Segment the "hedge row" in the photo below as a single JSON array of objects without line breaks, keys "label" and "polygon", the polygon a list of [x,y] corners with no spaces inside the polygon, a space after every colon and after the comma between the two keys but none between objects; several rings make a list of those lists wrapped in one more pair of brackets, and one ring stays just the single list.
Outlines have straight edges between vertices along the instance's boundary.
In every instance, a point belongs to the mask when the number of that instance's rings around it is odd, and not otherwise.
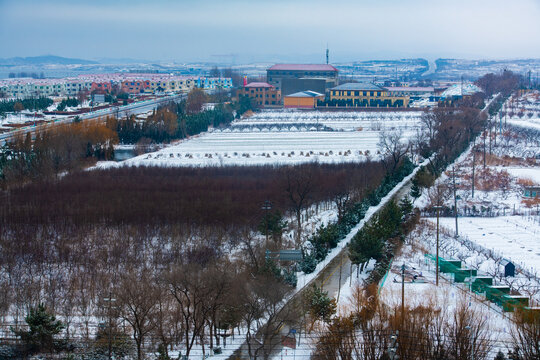
[{"label": "hedge row", "polygon": [[331,250],[337,247],[338,243],[346,237],[350,232],[364,217],[369,207],[378,205],[383,197],[387,195],[395,186],[414,170],[415,166],[407,157],[394,173],[387,175],[377,189],[372,192],[363,200],[351,206],[336,222],[320,226],[314,235],[308,241],[311,245],[309,250],[304,249],[304,258],[300,265],[301,270],[307,274],[312,273],[315,269],[318,263],[322,262]]}]

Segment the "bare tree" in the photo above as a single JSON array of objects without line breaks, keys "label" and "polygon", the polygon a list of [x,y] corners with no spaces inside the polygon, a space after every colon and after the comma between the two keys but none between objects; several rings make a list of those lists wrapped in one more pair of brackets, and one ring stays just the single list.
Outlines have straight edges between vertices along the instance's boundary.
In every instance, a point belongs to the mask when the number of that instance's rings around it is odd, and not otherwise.
[{"label": "bare tree", "polygon": [[229,284],[228,275],[226,271],[210,265],[204,268],[199,264],[178,265],[168,276],[168,282],[171,293],[178,303],[181,314],[183,329],[183,335],[186,347],[186,356],[188,356],[197,338],[204,338],[205,327],[215,314],[223,302]]},{"label": "bare tree", "polygon": [[460,359],[465,359],[472,358],[480,360],[486,359],[492,349],[493,343],[490,337],[490,332],[488,326],[488,317],[475,307],[470,307],[466,299],[462,298],[457,305],[452,319],[447,326],[447,332],[449,344],[448,352],[449,358]]},{"label": "bare tree", "polygon": [[420,119],[421,123],[421,127],[422,125],[424,131],[422,131],[428,138],[428,144],[431,144],[435,138],[437,129],[437,125],[438,121],[436,113],[435,113],[431,111],[427,111],[422,114],[422,115]]},{"label": "bare tree", "polygon": [[262,357],[265,359],[269,359],[272,352],[279,343],[281,336],[280,330],[287,322],[291,321],[298,315],[295,306],[295,301],[283,306],[282,300],[288,290],[288,287],[275,279],[272,275],[263,275],[248,284],[246,288],[243,316],[247,329],[246,336],[246,341],[250,359],[256,359]]},{"label": "bare tree", "polygon": [[116,292],[117,299],[120,312],[120,317],[129,323],[133,331],[133,338],[136,344],[137,350],[137,359],[141,360],[144,358],[142,349],[144,344],[144,339],[155,327],[153,312],[157,305],[158,301],[158,290],[154,284],[154,280],[148,275],[148,271],[143,271],[139,274],[131,272],[123,275]]},{"label": "bare tree", "polygon": [[310,195],[314,191],[315,181],[311,168],[307,167],[286,167],[284,171],[285,173],[285,189],[290,205],[296,216],[297,224],[297,244],[300,244],[302,229],[302,221],[301,217],[302,209],[308,205]]},{"label": "bare tree", "polygon": [[405,157],[409,151],[411,145],[403,140],[403,131],[399,129],[389,131],[385,130],[381,131],[379,137],[378,148],[385,162],[387,172],[393,173],[396,169],[403,157]]},{"label": "bare tree", "polygon": [[515,318],[514,327],[511,332],[514,347],[515,359],[531,360],[540,358],[540,317],[536,311],[528,311],[524,309],[519,309],[515,313]]}]

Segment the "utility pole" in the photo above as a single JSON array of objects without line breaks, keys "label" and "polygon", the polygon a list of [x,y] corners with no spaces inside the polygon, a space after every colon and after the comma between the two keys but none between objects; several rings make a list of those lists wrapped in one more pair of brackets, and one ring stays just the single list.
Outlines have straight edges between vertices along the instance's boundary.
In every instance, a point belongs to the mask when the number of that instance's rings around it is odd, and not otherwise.
[{"label": "utility pole", "polygon": [[455,238],[458,238],[458,217],[457,202],[456,187],[456,183],[455,166],[453,166],[453,187],[454,199],[454,203],[455,223]]},{"label": "utility pole", "polygon": [[441,208],[442,210],[442,206],[435,206],[434,208],[437,212],[436,217],[437,215],[437,220],[436,225],[437,223],[436,236],[436,286],[440,285],[439,284],[439,212]]},{"label": "utility pole", "polygon": [[266,199],[261,209],[265,210],[265,228],[266,248],[268,245],[268,227],[269,229],[268,222],[268,211],[272,209],[272,205],[270,201]]},{"label": "utility pole", "polygon": [[473,146],[472,150],[473,154],[472,165],[472,198],[474,198],[475,182],[475,165],[476,151],[476,147],[474,143],[473,142]]},{"label": "utility pole", "polygon": [[491,116],[488,123],[489,129],[489,154],[492,155],[492,120]]},{"label": "utility pole", "polygon": [[486,166],[486,135],[487,135],[485,130],[484,129],[483,138],[483,167],[485,170]]},{"label": "utility pole", "polygon": [[109,292],[109,296],[108,298],[104,298],[104,301],[108,303],[108,359],[111,360],[112,358],[112,317],[111,312],[112,302],[116,301],[117,300],[112,298],[112,294],[113,293]]},{"label": "utility pole", "polygon": [[404,329],[405,309],[405,298],[404,294],[405,286],[404,279],[405,267],[405,263],[403,263],[401,267],[402,287],[402,291],[401,296],[402,294],[401,305],[401,327],[402,331]]},{"label": "utility pole", "polygon": [[[342,274],[343,256],[343,252],[341,252],[340,259],[339,277],[338,288],[337,300],[335,301],[339,302],[340,293],[341,285]],[[352,274],[351,272],[351,276],[352,278]]]}]

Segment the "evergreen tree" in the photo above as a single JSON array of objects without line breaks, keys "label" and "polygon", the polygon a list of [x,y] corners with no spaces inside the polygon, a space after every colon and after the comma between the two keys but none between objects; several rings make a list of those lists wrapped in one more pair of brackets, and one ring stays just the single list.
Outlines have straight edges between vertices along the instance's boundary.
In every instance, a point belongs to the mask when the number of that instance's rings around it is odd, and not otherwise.
[{"label": "evergreen tree", "polygon": [[409,197],[407,196],[401,200],[399,205],[402,212],[405,215],[409,214],[412,210],[413,209],[413,205]]},{"label": "evergreen tree", "polygon": [[414,181],[411,187],[410,194],[415,200],[421,196],[421,191],[417,183],[415,182]]},{"label": "evergreen tree", "polygon": [[29,351],[33,352],[46,351],[52,351],[54,348],[54,336],[58,334],[63,330],[65,326],[61,321],[57,320],[54,315],[49,313],[43,304],[41,304],[36,308],[31,308],[25,320],[28,325],[28,330],[11,330],[23,340],[28,347]]},{"label": "evergreen tree", "polygon": [[303,260],[300,263],[300,267],[302,271],[306,274],[312,273],[316,268],[318,262],[316,256],[313,254],[304,254]]},{"label": "evergreen tree", "polygon": [[328,323],[331,321],[331,317],[335,314],[337,309],[337,305],[335,299],[329,297],[327,292],[323,291],[321,288],[316,285],[312,285],[314,286],[308,290],[304,296],[304,300],[307,306],[309,313],[313,320],[322,320]]},{"label": "evergreen tree", "polygon": [[278,209],[276,211],[264,216],[258,226],[258,229],[261,234],[266,235],[267,232],[276,243],[281,241],[282,234],[287,225],[287,221],[283,220],[283,215]]}]

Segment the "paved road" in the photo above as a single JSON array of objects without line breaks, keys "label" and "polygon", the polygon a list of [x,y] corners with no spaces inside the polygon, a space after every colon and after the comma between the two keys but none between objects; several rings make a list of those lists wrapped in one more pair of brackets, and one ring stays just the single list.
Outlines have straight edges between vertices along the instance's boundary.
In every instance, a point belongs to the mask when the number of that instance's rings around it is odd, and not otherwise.
[{"label": "paved road", "polygon": [[[356,276],[356,267],[351,268],[351,263],[348,257],[348,248],[344,247],[339,254],[332,259],[328,263],[314,279],[305,285],[298,284],[297,286],[302,287],[287,303],[281,311],[287,313],[286,308],[291,306],[294,310],[300,308],[300,303],[305,290],[309,288],[313,283],[323,287],[324,291],[328,291],[329,296],[337,296],[338,289],[349,279],[350,275]],[[287,322],[282,326],[280,335],[288,335],[290,329],[302,329],[305,325],[302,318],[302,314],[299,311],[296,318]],[[385,203],[393,199],[399,200],[410,192],[410,180],[400,185],[396,192],[389,198],[385,199]],[[244,359],[249,358],[247,354],[247,347],[245,343],[228,359]],[[272,345],[274,355],[278,353],[283,349],[280,343],[281,337],[277,337]],[[303,337],[300,341],[304,341]]]},{"label": "paved road", "polygon": [[428,70],[424,72],[424,73],[420,76],[425,77],[434,73],[435,73],[437,68],[436,63],[434,60],[428,60]]},{"label": "paved road", "polygon": [[[138,114],[147,112],[157,108],[161,104],[173,101],[177,102],[185,98],[187,94],[180,94],[178,95],[167,96],[154,99],[137,102],[123,106],[116,106],[79,115],[79,120],[89,120],[107,116],[110,115],[117,115],[119,118],[129,114]],[[0,144],[3,144],[18,135],[23,135],[45,129],[52,124],[65,124],[72,123],[76,116],[70,116],[57,119],[45,124],[34,126],[28,126],[5,133],[0,134]]]}]

